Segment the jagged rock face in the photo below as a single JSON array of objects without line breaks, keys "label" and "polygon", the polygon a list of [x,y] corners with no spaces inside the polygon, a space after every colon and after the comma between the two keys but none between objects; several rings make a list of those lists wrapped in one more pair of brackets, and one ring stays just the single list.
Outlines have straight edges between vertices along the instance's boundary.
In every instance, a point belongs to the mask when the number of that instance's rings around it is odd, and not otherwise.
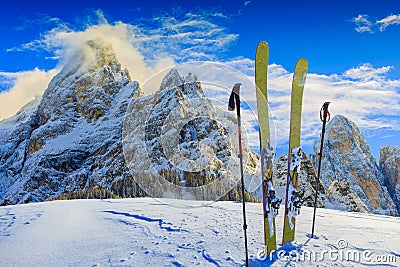
[{"label": "jagged rock face", "polygon": [[[239,177],[238,170],[236,123],[234,115],[224,116],[223,120],[231,122],[230,126],[221,125],[215,110],[209,101],[205,98],[196,76],[191,74],[183,78],[173,69],[163,80],[159,90],[153,95],[143,97],[137,82],[131,81],[128,71],[122,69],[116,58],[112,47],[99,39],[86,43],[82,51],[53,78],[41,99],[31,103],[14,117],[0,123],[0,205],[41,201],[98,187],[107,189],[120,195],[141,196],[145,194],[132,175],[132,170],[126,162],[130,152],[125,149],[122,136],[124,123],[133,126],[128,132],[136,141],[145,140],[143,155],[150,157],[150,162],[137,158],[134,171],[141,173],[145,172],[148,163],[164,174],[174,176],[179,168],[183,170],[182,177],[187,186],[196,186],[218,181],[214,187],[193,196],[205,199],[201,195],[209,195],[211,199],[216,199],[230,193],[225,190],[226,183],[219,178],[225,175]],[[246,177],[255,176],[258,158],[244,145],[246,168]],[[229,199],[238,200],[238,196],[235,192]],[[193,179],[193,168],[195,173],[202,179]],[[125,123],[131,116],[136,116],[135,120]],[[164,196],[162,191],[158,190],[156,196]],[[173,128],[165,128],[165,125],[173,125]],[[143,173],[142,179],[149,178]],[[179,148],[175,155],[175,147]],[[149,185],[154,188],[155,184]]]},{"label": "jagged rock face", "polygon": [[[340,188],[334,189],[333,186],[338,186],[343,187],[343,183],[334,181],[339,181],[346,180],[354,192],[361,200],[370,212],[381,214],[393,215],[397,215],[397,211],[393,202],[386,188],[383,184],[384,180],[383,176],[380,172],[373,156],[365,139],[355,124],[341,115],[337,115],[327,125],[324,143],[324,149],[321,170],[321,180],[326,188],[330,188],[330,192],[340,192]],[[351,205],[342,201],[336,201],[336,194],[329,195],[327,191],[327,194],[333,202],[340,203],[340,208],[347,210],[354,209],[364,210],[364,206],[354,207],[358,202],[357,200]],[[314,150],[317,155],[319,148],[320,140],[316,140]]]},{"label": "jagged rock face", "polygon": [[116,59],[113,49],[98,38],[87,43],[84,48],[85,52],[78,55],[62,69],[60,73],[53,78],[40,101],[33,102],[26,107],[15,117],[1,123],[0,128],[2,146],[0,166],[0,204],[12,204],[42,200],[96,185],[101,186],[109,186],[111,182],[128,176],[129,172],[124,163],[121,138],[122,122],[128,105],[131,99],[140,95],[140,91],[137,82],[131,82],[127,70],[122,70],[120,65]]},{"label": "jagged rock face", "polygon": [[[151,96],[139,98],[132,102],[128,111],[129,115],[125,120],[123,135],[126,160],[132,171],[141,171],[157,173],[168,171],[173,171],[175,176],[179,175],[181,179],[171,179],[179,183],[184,182],[186,186],[193,187],[194,198],[212,200],[223,196],[223,192],[227,193],[235,184],[230,184],[230,180],[240,178],[237,139],[236,116],[215,109],[211,103],[205,96],[202,90],[201,85],[196,76],[190,73],[182,78],[176,69],[171,69],[164,78],[158,91]],[[249,150],[248,145],[244,143],[245,178],[250,181],[256,172],[258,161],[257,155]],[[205,185],[203,189],[196,188]]]},{"label": "jagged rock face", "polygon": [[5,192],[15,181],[14,177],[17,177],[22,170],[27,156],[27,150],[29,138],[32,132],[38,125],[36,113],[37,108],[40,102],[40,98],[29,103],[13,117],[1,122],[0,135],[0,192],[0,204],[2,199],[4,196]]},{"label": "jagged rock face", "polygon": [[326,193],[331,201],[333,206],[338,207],[345,207],[345,210],[349,211],[369,213],[368,207],[364,204],[360,198],[354,191],[350,185],[346,180],[334,180],[327,189]]},{"label": "jagged rock face", "polygon": [[380,167],[384,176],[385,181],[385,185],[387,185],[389,192],[393,198],[396,204],[399,214],[400,212],[400,154],[400,147],[396,146],[384,146],[386,147],[381,147],[380,152],[380,157],[379,164],[380,162]]},{"label": "jagged rock face", "polygon": [[[302,160],[300,166],[300,170],[298,173],[298,190],[301,197],[303,207],[304,206],[313,207],[315,199],[316,179],[316,173],[311,161],[304,152],[302,155]],[[287,172],[288,164],[287,159],[287,155],[288,154],[284,153],[275,160],[273,169],[274,185],[279,197],[284,201],[285,197],[285,193],[287,180]],[[329,201],[326,196],[324,186],[320,182],[318,193],[317,207],[330,207]]]}]

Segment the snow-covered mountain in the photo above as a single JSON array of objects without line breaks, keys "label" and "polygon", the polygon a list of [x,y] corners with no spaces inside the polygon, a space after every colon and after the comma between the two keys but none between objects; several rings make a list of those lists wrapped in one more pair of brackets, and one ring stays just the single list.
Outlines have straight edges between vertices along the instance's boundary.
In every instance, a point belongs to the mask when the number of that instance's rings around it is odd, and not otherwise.
[{"label": "snow-covered mountain", "polygon": [[[133,197],[149,195],[159,197],[210,200],[221,199],[238,201],[241,197],[237,185],[239,175],[238,140],[235,114],[217,109],[204,95],[202,85],[194,73],[187,73],[183,76],[173,68],[167,73],[152,95],[144,96],[138,83],[132,80],[127,70],[122,68],[116,57],[112,47],[100,39],[87,42],[80,52],[53,78],[43,96],[31,102],[13,117],[0,123],[0,205],[34,202],[57,198],[108,197]],[[397,211],[392,198],[398,203],[400,189],[398,172],[399,166],[398,148],[385,148],[381,149],[380,170],[363,137],[355,125],[342,116],[335,116],[327,127],[318,206],[348,210],[396,215]],[[254,196],[261,198],[259,159],[244,141],[244,155],[246,188],[253,193],[248,195],[248,200],[255,200]],[[312,206],[315,189],[315,169],[311,161],[305,156],[301,166],[299,190],[305,206]],[[284,197],[287,165],[287,155],[282,155],[275,160],[274,175],[278,196]]]},{"label": "snow-covered mountain", "polygon": [[[0,157],[1,174],[0,203],[9,204],[41,201],[67,193],[72,192],[96,185],[101,186],[109,186],[112,181],[128,176],[128,171],[125,165],[122,153],[121,136],[122,121],[127,107],[131,99],[141,94],[137,82],[131,82],[128,71],[123,69],[116,59],[112,47],[97,39],[86,44],[82,51],[65,66],[58,75],[53,78],[41,99],[31,104],[28,108],[24,108],[16,118],[12,118],[1,123],[0,139],[2,150]],[[18,116],[25,118],[20,124]]]},{"label": "snow-covered mountain", "polygon": [[[384,176],[380,171],[376,162],[365,139],[355,124],[342,115],[336,115],[329,123],[326,128],[326,134],[324,142],[324,151],[321,166],[321,181],[326,189],[326,194],[333,205],[345,210],[378,213],[376,214],[397,215],[397,209],[384,183]],[[314,149],[316,155],[319,151],[320,140],[316,140]]]},{"label": "snow-covered mountain", "polygon": [[[136,99],[130,103],[124,123],[123,132],[124,153],[127,164],[132,172],[136,174],[140,180],[145,179],[153,179],[155,183],[161,185],[154,187],[154,183],[139,182],[145,186],[147,192],[157,191],[159,187],[165,186],[165,181],[178,185],[174,188],[167,189],[181,197],[204,200],[225,199],[231,200],[239,198],[236,191],[230,192],[232,188],[236,188],[240,168],[239,163],[236,118],[234,114],[216,109],[203,93],[201,84],[196,75],[190,73],[182,78],[176,69],[171,69],[162,80],[159,90],[153,95]],[[248,145],[244,141],[244,150],[245,178],[249,187],[257,187],[258,169],[258,156],[249,149]],[[159,193],[155,192],[150,195],[155,196]]]},{"label": "snow-covered mountain", "polygon": [[[57,201],[0,207],[0,266],[116,266],[121,267],[172,266],[205,266],[235,267],[244,266],[245,256],[242,223],[242,207],[240,202],[221,201],[217,202],[207,202],[165,199],[137,198],[133,199]],[[297,218],[296,229],[296,241],[283,246],[279,246],[272,258],[261,255],[263,248],[263,219],[261,203],[247,203],[248,244],[251,266],[398,266],[400,261],[400,244],[397,239],[400,228],[400,218],[371,214],[354,213],[325,209],[317,209],[315,238],[310,238],[313,208],[304,207]],[[275,222],[279,238],[282,232],[283,218],[283,206]]]},{"label": "snow-covered mountain", "polygon": [[[237,137],[233,135],[235,119],[234,115],[221,114],[233,125],[226,128],[219,125],[215,110],[205,97],[195,75],[189,74],[183,79],[175,70],[171,70],[164,79],[158,91],[153,95],[143,97],[139,84],[131,79],[127,70],[122,68],[116,57],[112,47],[99,38],[88,42],[76,56],[53,78],[41,99],[36,100],[25,107],[14,117],[0,123],[0,205],[42,201],[50,198],[65,197],[70,194],[89,196],[96,193],[92,188],[102,188],[102,194],[132,197],[146,195],[142,189],[158,188],[155,184],[145,187],[147,181],[139,185],[133,174],[141,173],[136,178],[148,179],[154,173],[148,172],[151,168],[168,176],[168,182],[173,183],[185,182],[189,186],[210,183],[214,185],[206,191],[194,196],[203,199],[205,194],[213,199],[223,196],[237,185],[229,182],[238,167]],[[246,178],[256,177],[257,156],[245,146]],[[141,153],[129,146],[133,141],[137,143],[143,141],[145,150]],[[191,162],[204,162],[203,166],[186,166]],[[239,197],[234,191],[228,198],[234,200]],[[153,196],[166,196],[162,190]],[[180,148],[178,152],[173,150],[174,144]],[[173,167],[167,160],[174,163],[177,168]],[[166,125],[173,126],[166,130]],[[223,176],[228,179],[218,179]],[[193,193],[187,193],[193,197]]]}]

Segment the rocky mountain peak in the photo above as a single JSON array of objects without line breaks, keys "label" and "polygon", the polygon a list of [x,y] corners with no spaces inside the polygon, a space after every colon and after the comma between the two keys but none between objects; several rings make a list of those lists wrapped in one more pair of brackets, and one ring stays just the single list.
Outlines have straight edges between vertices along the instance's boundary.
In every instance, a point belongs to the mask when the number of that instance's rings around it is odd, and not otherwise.
[{"label": "rocky mountain peak", "polygon": [[399,212],[400,214],[400,147],[396,146],[385,146],[380,148],[380,159],[379,161],[380,167],[385,178],[384,182],[386,186],[387,185],[389,192],[393,198]]},{"label": "rocky mountain peak", "polygon": [[[397,211],[384,183],[384,178],[379,170],[375,159],[364,137],[355,124],[342,115],[336,115],[328,124],[326,130],[326,136],[324,142],[324,152],[322,161],[321,180],[326,188],[331,189],[326,193],[330,197],[329,192],[340,192],[341,190],[332,188],[332,186],[339,186],[343,187],[346,184],[335,182],[336,181],[346,180],[354,192],[363,202],[370,212],[382,214],[396,215]],[[316,140],[314,147],[315,154],[318,154],[319,148],[320,140]],[[352,210],[364,210],[364,207],[354,207],[353,204]],[[350,210],[348,205],[341,208]],[[331,194],[332,198],[338,197]],[[353,203],[357,204],[358,200]]]},{"label": "rocky mountain peak", "polygon": [[[159,172],[167,174],[169,180],[178,185],[183,182],[190,188],[191,192],[197,199],[214,199],[225,196],[222,192],[228,193],[231,188],[231,177],[238,177],[236,172],[239,170],[237,157],[233,156],[238,154],[237,142],[235,138],[236,128],[232,122],[235,114],[223,113],[214,108],[212,104],[205,96],[196,75],[189,73],[183,78],[176,69],[171,69],[161,82],[160,89],[150,96],[136,99],[131,104],[128,110],[128,115],[124,123],[124,142],[127,148],[125,151],[127,164],[135,171],[140,170],[150,172],[157,176]],[[246,170],[246,177],[251,177],[256,171],[258,157],[244,144]],[[197,186],[206,185],[199,191]],[[226,121],[226,117],[232,118]],[[156,188],[148,188],[149,191]],[[235,199],[232,195],[229,199]]]},{"label": "rocky mountain peak", "polygon": [[[34,107],[21,111],[27,121],[13,126],[6,131],[0,131],[2,140],[8,140],[8,145],[0,156],[0,203],[7,204],[44,200],[50,197],[54,197],[62,193],[78,191],[96,185],[109,184],[107,181],[125,177],[124,159],[122,153],[121,135],[123,119],[128,105],[132,98],[139,97],[141,93],[137,82],[131,82],[128,71],[121,68],[112,47],[99,39],[85,43],[80,52],[75,55],[50,82],[41,99]],[[20,132],[17,138],[10,138],[16,132]]]},{"label": "rocky mountain peak", "polygon": [[356,151],[360,152],[367,157],[368,163],[374,165],[376,161],[364,137],[355,123],[347,119],[345,116],[338,114],[331,120],[327,129],[327,135],[341,141],[336,143],[334,149],[342,151],[344,153],[352,151]]},{"label": "rocky mountain peak", "polygon": [[342,180],[334,180],[330,185],[326,191],[327,196],[328,195],[332,205],[341,207],[345,207],[347,211],[349,211],[369,213],[370,211],[368,208],[360,198],[354,191],[348,181],[344,179]]},{"label": "rocky mountain peak", "polygon": [[159,91],[169,90],[176,89],[181,93],[188,96],[189,94],[190,96],[205,97],[202,90],[200,80],[199,82],[198,77],[190,72],[184,77],[181,77],[176,69],[172,68],[166,75],[163,79],[161,83]]},{"label": "rocky mountain peak", "polygon": [[93,69],[97,69],[107,65],[110,66],[114,66],[116,67],[116,71],[120,70],[121,66],[118,61],[115,54],[114,50],[111,44],[105,43],[103,39],[99,38],[95,38],[97,39],[87,41],[86,44],[87,49],[86,50],[90,51],[89,54],[84,58],[88,61],[88,57],[93,59],[92,60],[91,64]]},{"label": "rocky mountain peak", "polygon": [[[47,140],[59,135],[64,134],[68,132],[75,127],[76,123],[82,120],[91,123],[95,122],[100,118],[105,116],[116,102],[115,98],[122,88],[126,86],[130,83],[130,78],[129,73],[126,69],[122,70],[120,64],[117,60],[112,46],[104,42],[100,39],[96,39],[85,43],[80,54],[78,54],[53,78],[45,91],[37,111],[37,115],[39,126],[43,126],[34,131],[29,141],[29,153],[34,153],[44,146]],[[135,85],[131,83],[131,95],[135,94],[139,92],[139,88]]]},{"label": "rocky mountain peak", "polygon": [[184,81],[183,79],[175,68],[172,68],[165,76],[162,81],[160,86],[159,90],[165,90],[170,88],[179,87],[184,83]]},{"label": "rocky mountain peak", "polygon": [[72,118],[83,117],[90,121],[94,121],[105,114],[112,104],[112,97],[124,86],[130,82],[130,78],[129,73],[126,69],[122,70],[120,64],[117,60],[112,46],[107,44],[100,39],[97,39],[86,42],[82,49],[84,52],[71,59],[65,67],[53,78],[44,94],[42,102],[39,107],[38,113],[41,126],[51,119],[58,119],[63,116],[67,121]]},{"label": "rocky mountain peak", "polygon": [[[238,155],[236,128],[233,124],[235,114],[217,114],[211,103],[204,95],[196,75],[189,73],[183,77],[174,68],[165,76],[158,90],[152,95],[143,97],[137,82],[131,82],[128,71],[122,69],[111,47],[101,40],[97,39],[86,43],[81,54],[71,61],[53,78],[40,101],[34,108],[23,112],[13,121],[17,121],[23,114],[24,123],[10,129],[0,130],[1,140],[12,140],[11,144],[4,145],[0,154],[0,205],[41,201],[62,196],[105,196],[103,192],[133,197],[149,194],[153,196],[168,196],[170,184],[186,185],[190,198],[207,199],[216,199],[225,197],[231,200],[239,200],[239,194],[230,178],[238,176]],[[244,144],[247,177],[255,178],[258,157]],[[167,182],[163,184],[151,184],[148,170],[156,170],[157,174],[166,177]],[[171,190],[182,197],[182,186]],[[226,116],[230,116],[229,125],[223,125],[219,122],[226,120]],[[124,146],[133,143],[133,151]],[[16,132],[20,133],[17,138],[10,138]],[[144,179],[144,183],[139,183],[138,179]],[[141,151],[138,144],[143,144]],[[136,153],[131,158],[129,153]]]}]

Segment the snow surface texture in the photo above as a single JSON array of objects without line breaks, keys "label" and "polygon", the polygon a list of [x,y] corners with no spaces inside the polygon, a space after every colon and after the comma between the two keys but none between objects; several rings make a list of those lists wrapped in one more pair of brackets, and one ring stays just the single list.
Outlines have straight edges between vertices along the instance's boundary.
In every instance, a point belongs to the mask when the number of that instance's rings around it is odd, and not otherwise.
[{"label": "snow surface texture", "polygon": [[[243,266],[245,258],[242,225],[242,203],[232,202],[209,202],[140,198],[115,200],[82,200],[49,202],[0,207],[0,266],[199,266]],[[318,209],[316,221],[316,238],[311,239],[309,235],[311,228],[312,208],[304,207],[301,214],[297,218],[296,242],[280,247],[273,257],[263,258],[259,252],[263,250],[262,217],[262,203],[248,203],[247,208],[250,266],[397,266],[400,262],[400,244],[397,239],[400,228],[400,218],[387,216]],[[283,207],[276,221],[278,234],[282,232]]]}]

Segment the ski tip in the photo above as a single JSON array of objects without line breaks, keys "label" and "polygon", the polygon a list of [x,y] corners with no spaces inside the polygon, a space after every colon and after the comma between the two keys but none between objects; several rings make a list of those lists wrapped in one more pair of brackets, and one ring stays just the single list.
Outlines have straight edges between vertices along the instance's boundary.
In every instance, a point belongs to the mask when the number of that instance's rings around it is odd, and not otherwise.
[{"label": "ski tip", "polygon": [[[304,58],[299,58],[296,64],[294,72],[296,74],[300,74],[300,73],[304,74],[308,73],[308,60]],[[298,77],[301,78],[304,83],[305,77]]]},{"label": "ski tip", "polygon": [[295,67],[293,76],[292,85],[292,89],[295,88],[299,88],[303,89],[304,87],[308,71],[308,63],[307,59],[303,58],[299,58],[297,62]]},{"label": "ski tip", "polygon": [[264,45],[269,46],[268,42],[264,41],[259,41],[258,45]]},{"label": "ski tip", "polygon": [[305,58],[299,58],[296,64],[296,66],[304,66],[308,67],[308,60]]},{"label": "ski tip", "polygon": [[257,46],[257,50],[263,49],[264,50],[269,50],[269,46],[267,42],[264,41],[260,41]]}]

